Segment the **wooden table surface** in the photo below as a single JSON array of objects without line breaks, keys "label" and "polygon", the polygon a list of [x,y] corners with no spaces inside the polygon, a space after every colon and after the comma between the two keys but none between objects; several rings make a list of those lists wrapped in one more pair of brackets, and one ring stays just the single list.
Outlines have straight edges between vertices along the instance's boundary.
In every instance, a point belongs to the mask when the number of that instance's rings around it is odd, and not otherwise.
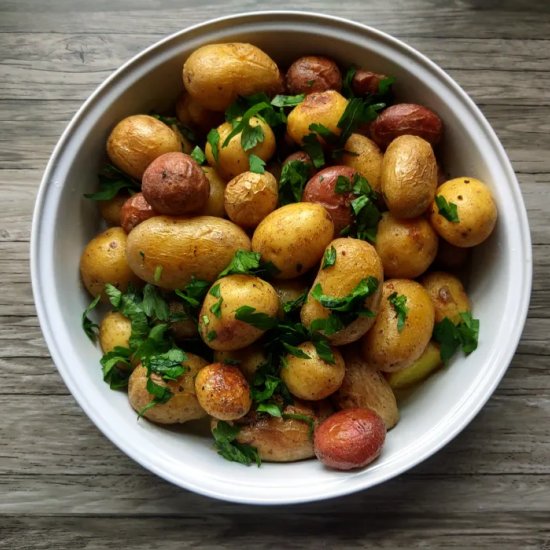
[{"label": "wooden table surface", "polygon": [[[318,0],[301,5],[283,0],[277,2],[196,0],[0,0],[0,182],[2,193],[0,232],[0,548],[105,548],[109,545],[142,549],[193,547],[249,547],[288,548],[317,547],[550,548],[550,223],[550,2],[510,0],[349,0],[345,2]],[[95,87],[125,60],[167,34],[215,16],[259,9],[305,8],[354,19],[393,34],[429,56],[449,72],[480,106],[502,141],[515,167],[529,214],[534,252],[534,284],[529,316],[516,356],[498,390],[475,420],[446,449],[399,478],[362,493],[332,501],[288,507],[259,508],[219,502],[178,489],[147,472],[116,449],[85,416],[63,384],[50,358],[35,315],[28,268],[30,225],[37,188],[51,150],[71,116]]]}]

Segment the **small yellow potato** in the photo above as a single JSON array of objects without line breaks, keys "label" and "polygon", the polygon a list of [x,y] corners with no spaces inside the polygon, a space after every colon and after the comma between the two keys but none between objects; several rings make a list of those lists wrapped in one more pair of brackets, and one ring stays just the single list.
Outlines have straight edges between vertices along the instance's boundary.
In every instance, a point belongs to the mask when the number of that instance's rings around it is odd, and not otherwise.
[{"label": "small yellow potato", "polygon": [[104,316],[99,326],[99,340],[100,346],[104,354],[108,353],[118,346],[120,347],[129,348],[129,340],[132,332],[131,321],[119,312],[111,311]]},{"label": "small yellow potato", "polygon": [[188,339],[198,336],[198,330],[196,321],[189,316],[185,311],[184,304],[180,301],[171,301],[168,303],[170,314],[173,315],[185,315],[185,318],[178,321],[172,321],[170,324],[170,332],[178,342],[182,342]]},{"label": "small yellow potato", "polygon": [[470,301],[460,280],[455,276],[448,273],[438,271],[427,274],[419,281],[429,294],[435,309],[435,323],[440,322],[447,316],[455,325],[461,322],[460,312],[471,312],[471,306]]},{"label": "small yellow potato", "polygon": [[[335,135],[340,136],[341,130],[337,125],[347,106],[348,100],[335,90],[328,90],[323,92],[317,92],[307,95],[303,102],[298,105],[289,113],[287,123],[287,132],[290,137],[296,144],[301,145],[304,137],[313,132],[309,127],[311,124],[315,123],[323,125]],[[319,141],[323,142],[322,138],[318,137]]]},{"label": "small yellow potato", "polygon": [[272,285],[280,299],[281,307],[281,314],[284,310],[284,307],[286,303],[295,301],[302,296],[307,293],[309,289],[309,282],[303,278],[298,278],[296,279],[279,279],[272,282]]},{"label": "small yellow potato", "polygon": [[279,298],[271,285],[258,277],[247,275],[229,275],[217,281],[210,289],[203,303],[199,316],[199,332],[204,342],[212,349],[219,351],[228,351],[240,349],[248,346],[258,339],[266,331],[236,318],[237,310],[242,307],[247,306],[254,309],[254,313],[261,313],[276,319],[279,308]]},{"label": "small yellow potato", "polygon": [[112,163],[117,167],[134,178],[140,180],[147,166],[158,157],[165,153],[183,151],[179,136],[164,123],[151,116],[145,115],[132,115],[122,120],[114,128],[107,139],[107,153]]},{"label": "small yellow potato", "polygon": [[297,357],[292,354],[286,354],[280,376],[291,394],[301,399],[316,401],[323,399],[334,393],[341,386],[345,371],[345,365],[341,354],[335,347],[331,348],[334,358],[334,363],[328,363],[319,356],[312,342],[304,342],[296,347],[308,357]]},{"label": "small yellow potato", "polygon": [[241,371],[236,367],[220,363],[213,363],[202,368],[195,377],[195,390],[198,401],[204,410],[213,417],[225,421],[235,420],[246,415],[250,409],[252,403],[249,385]]},{"label": "small yellow potato", "polygon": [[[404,279],[391,279],[384,282],[382,290],[382,297],[380,309],[373,326],[360,341],[363,359],[374,369],[387,372],[391,372],[406,368],[416,361],[423,352],[431,338],[434,325],[434,308],[428,292],[417,282]],[[402,330],[398,328],[397,312],[389,298],[394,294],[406,297],[406,303],[407,313]]]},{"label": "small yellow potato", "polygon": [[240,96],[247,96],[255,93],[262,92],[272,95],[282,90],[282,77],[276,64],[267,54],[255,46],[247,43],[227,43],[223,44],[208,44],[197,49],[188,57],[183,66],[183,83],[190,96],[199,104],[205,108],[215,111],[224,111]]},{"label": "small yellow potato", "polygon": [[374,410],[383,420],[387,430],[393,428],[399,420],[399,412],[394,394],[384,375],[370,367],[357,351],[347,348],[343,353],[345,364],[345,375],[341,386],[332,397],[333,403],[340,409],[364,408]]},{"label": "small yellow potato", "polygon": [[235,252],[240,249],[250,250],[250,240],[241,228],[227,220],[210,216],[200,216],[188,218],[164,216],[156,216],[141,223],[132,230],[128,236],[127,249],[128,262],[134,273],[144,280],[165,289],[182,288],[194,278],[210,281],[214,281],[218,275],[230,262]]},{"label": "small yellow potato", "polygon": [[431,145],[419,136],[404,135],[396,138],[392,141],[385,152],[382,164],[381,179],[382,194],[388,208],[393,215],[399,218],[415,218],[424,213],[430,206],[434,198],[437,185],[437,163]]},{"label": "small yellow potato", "polygon": [[344,145],[344,153],[341,159],[341,164],[345,165],[354,169],[362,176],[366,179],[373,190],[379,193],[381,192],[381,171],[382,167],[383,153],[375,142],[363,135],[353,133],[347,140]]},{"label": "small yellow potato", "polygon": [[335,249],[335,261],[333,265],[324,269],[321,267],[313,283],[305,303],[301,311],[301,321],[309,329],[315,320],[328,318],[332,312],[312,296],[312,291],[319,284],[323,294],[331,297],[342,298],[348,296],[365,278],[374,277],[378,282],[378,289],[365,299],[363,306],[373,312],[374,317],[360,316],[339,331],[327,336],[333,345],[342,345],[356,341],[364,335],[373,324],[380,305],[383,274],[382,263],[374,247],[365,241],[352,238],[339,238],[329,243],[326,250]]},{"label": "small yellow potato", "polygon": [[227,217],[224,205],[224,198],[226,183],[216,171],[212,167],[203,166],[202,169],[210,184],[210,193],[206,204],[201,213],[203,215],[218,217],[223,218]]},{"label": "small yellow potato", "polygon": [[389,212],[384,212],[378,225],[375,247],[383,265],[385,277],[413,279],[424,273],[434,260],[437,253],[439,239],[429,222],[423,217],[408,219],[398,219]]},{"label": "small yellow potato", "polygon": [[278,270],[277,278],[288,279],[298,277],[316,265],[321,260],[325,248],[333,238],[334,232],[334,225],[329,214],[321,205],[313,203],[292,203],[279,208],[264,218],[257,227],[252,238],[252,250],[260,253],[264,261],[273,263]]},{"label": "small yellow potato", "polygon": [[[430,207],[429,218],[434,228],[441,237],[453,245],[463,248],[467,248],[479,245],[491,235],[497,220],[497,208],[491,192],[487,185],[475,178],[461,177],[447,181],[437,188],[436,197]],[[436,202],[439,198],[444,199],[447,203],[455,205],[457,210],[458,222],[450,221],[442,215]]]},{"label": "small yellow potato", "polygon": [[129,197],[126,193],[120,193],[111,199],[104,201],[98,201],[98,207],[101,215],[109,226],[121,226],[121,211],[123,206]]},{"label": "small yellow potato", "polygon": [[404,369],[387,374],[387,380],[392,389],[397,390],[412,386],[424,380],[442,365],[442,363],[439,346],[435,343],[431,341],[422,354],[414,363]]},{"label": "small yellow potato", "polygon": [[230,219],[239,226],[248,229],[254,228],[270,213],[276,209],[278,200],[278,183],[274,176],[266,171],[262,174],[246,171],[229,181],[225,190],[224,201],[224,207]]},{"label": "small yellow potato", "polygon": [[202,134],[207,134],[209,130],[218,126],[223,122],[223,117],[222,113],[206,109],[190,96],[187,92],[183,92],[179,97],[176,103],[176,115],[180,122],[192,129],[196,129]]},{"label": "small yellow potato", "polygon": [[127,236],[122,227],[112,227],[93,238],[86,246],[80,260],[80,274],[85,287],[92,296],[101,295],[103,302],[108,303],[109,301],[104,291],[105,284],[109,283],[124,292],[130,283],[140,286],[141,282],[129,266],[126,252]]},{"label": "small yellow potato", "polygon": [[252,380],[259,366],[266,362],[267,358],[264,346],[257,342],[240,350],[226,351],[214,351],[214,358],[216,362],[232,364],[234,366],[238,367],[245,376],[248,381]]},{"label": "small yellow potato", "polygon": [[[188,421],[205,417],[206,413],[199,404],[195,390],[194,379],[197,374],[207,363],[203,358],[187,352],[187,359],[181,364],[189,369],[176,380],[172,381],[165,381],[157,374],[151,374],[151,379],[154,383],[169,389],[173,396],[165,403],[156,405],[146,411],[143,416],[149,420],[161,424],[168,424],[183,423]],[[147,391],[147,369],[140,364],[134,370],[129,378],[128,389],[128,395],[131,406],[139,413],[155,397]]]},{"label": "small yellow potato", "polygon": [[243,148],[241,142],[241,132],[232,137],[226,145],[225,143],[233,128],[231,123],[225,122],[217,128],[220,138],[217,147],[217,159],[209,141],[205,147],[205,154],[208,164],[217,170],[217,171],[224,179],[229,180],[240,174],[249,170],[249,158],[252,153],[266,162],[274,155],[276,149],[276,145],[274,133],[266,122],[256,117],[250,119],[250,127],[260,127],[264,135],[264,139],[246,152]]}]

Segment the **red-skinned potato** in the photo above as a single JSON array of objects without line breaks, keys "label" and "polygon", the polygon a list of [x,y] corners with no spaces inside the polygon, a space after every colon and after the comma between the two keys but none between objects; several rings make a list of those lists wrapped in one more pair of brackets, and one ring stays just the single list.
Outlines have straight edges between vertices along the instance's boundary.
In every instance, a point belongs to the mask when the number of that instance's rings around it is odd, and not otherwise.
[{"label": "red-skinned potato", "polygon": [[328,58],[319,56],[305,56],[294,61],[288,70],[285,77],[287,92],[292,95],[301,94],[307,94],[315,92],[322,92],[328,90],[335,90],[339,92],[342,86],[342,79],[340,71],[336,63],[332,60]]},{"label": "red-skinned potato", "polygon": [[355,408],[340,411],[327,418],[316,428],[314,436],[314,450],[317,457],[325,466],[340,470],[347,470],[364,467],[378,457],[385,441],[386,431],[384,422],[379,415],[369,409]]},{"label": "red-skinned potato", "polygon": [[372,72],[362,69],[358,69],[355,73],[352,82],[352,89],[355,94],[361,96],[377,94],[379,90],[379,86],[381,81],[388,77],[385,75]]},{"label": "red-skinned potato", "polygon": [[128,233],[136,226],[146,220],[158,214],[147,201],[141,192],[133,195],[125,201],[121,209],[120,216],[120,224],[124,230]]},{"label": "red-skinned potato", "polygon": [[158,213],[168,215],[183,215],[200,211],[207,203],[210,192],[210,183],[197,162],[190,156],[183,153],[167,153],[157,158],[148,166],[143,175],[142,182],[142,189],[143,195],[147,201]]}]

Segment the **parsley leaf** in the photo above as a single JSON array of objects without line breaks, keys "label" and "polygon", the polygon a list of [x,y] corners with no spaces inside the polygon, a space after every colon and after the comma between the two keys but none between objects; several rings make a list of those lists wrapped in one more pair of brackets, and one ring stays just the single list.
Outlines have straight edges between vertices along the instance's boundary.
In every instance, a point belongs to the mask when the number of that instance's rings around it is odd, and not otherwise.
[{"label": "parsley leaf", "polygon": [[345,110],[338,122],[337,125],[342,131],[339,138],[339,143],[345,143],[349,137],[358,127],[375,119],[380,111],[386,106],[385,103],[379,103],[371,104],[364,99],[354,97],[349,100]]},{"label": "parsley leaf", "polygon": [[98,324],[93,322],[89,319],[88,315],[97,305],[101,297],[102,296],[98,295],[94,299],[86,308],[83,313],[81,319],[82,327],[85,333],[94,344],[96,341],[99,328]]},{"label": "parsley leaf", "polygon": [[213,158],[217,164],[219,160],[219,149],[220,135],[217,129],[213,128],[208,132],[207,137],[207,141],[211,147]]},{"label": "parsley leaf", "polygon": [[405,327],[405,323],[409,309],[406,304],[407,302],[407,297],[404,295],[398,295],[397,292],[393,292],[393,293],[389,295],[387,299],[393,307],[396,313],[397,317],[397,326],[398,332],[402,332],[403,328]]},{"label": "parsley leaf", "polygon": [[139,191],[141,187],[139,182],[135,180],[111,164],[106,164],[99,173],[99,182],[100,184],[99,191],[89,194],[84,194],[85,198],[97,201],[107,201],[113,199],[122,189],[126,190],[131,194]]},{"label": "parsley leaf", "polygon": [[163,404],[169,401],[173,394],[168,387],[156,383],[148,376],[146,384],[146,388],[149,394],[153,395],[153,399],[141,409],[138,413],[138,418],[140,418],[150,409],[158,404]]},{"label": "parsley leaf", "polygon": [[143,289],[143,297],[142,306],[144,311],[147,316],[163,321],[167,321],[170,315],[168,303],[161,297],[158,288],[150,284],[146,284]]},{"label": "parsley leaf", "polygon": [[307,297],[307,292],[305,292],[299,296],[294,300],[290,300],[286,301],[282,304],[283,312],[288,315],[301,308],[305,302]]},{"label": "parsley leaf", "polygon": [[363,303],[365,299],[374,293],[378,287],[378,280],[371,276],[361,280],[352,291],[351,293],[343,297],[334,297],[323,294],[320,282],[314,287],[311,293],[312,297],[316,299],[322,306],[332,311],[341,312],[350,312],[354,311],[359,315],[372,316],[372,312],[364,307]]},{"label": "parsley leaf", "polygon": [[316,352],[321,359],[327,363],[334,364],[335,360],[330,343],[328,339],[325,335],[318,333],[311,333],[311,340],[314,345]]},{"label": "parsley leaf", "polygon": [[306,422],[309,426],[308,436],[311,438],[313,437],[315,424],[315,419],[311,416],[299,413],[282,413],[282,419],[291,419]]},{"label": "parsley leaf", "polygon": [[456,325],[447,317],[435,325],[434,330],[433,337],[440,345],[441,360],[446,364],[460,346],[465,354],[469,354],[477,348],[479,332],[479,320],[473,318],[470,312],[460,312],[461,321]]},{"label": "parsley leaf", "polygon": [[271,100],[271,104],[275,107],[294,107],[302,103],[305,98],[305,94],[293,95],[295,96],[287,95],[277,95]]},{"label": "parsley leaf", "polygon": [[305,162],[298,160],[293,160],[284,164],[279,181],[279,206],[301,201],[304,188],[309,178],[311,171],[310,166]]},{"label": "parsley leaf", "polygon": [[203,165],[205,163],[206,159],[205,153],[203,151],[200,146],[197,145],[192,151],[190,155],[199,165]]},{"label": "parsley leaf", "polygon": [[256,463],[258,467],[262,464],[257,449],[249,445],[238,443],[236,439],[240,429],[238,426],[230,424],[224,421],[218,421],[216,426],[211,430],[215,441],[215,447],[219,455],[228,460],[246,465]]},{"label": "parsley leaf", "polygon": [[241,147],[245,152],[251,149],[264,140],[264,134],[262,129],[259,125],[251,126],[250,122],[251,118],[258,114],[263,110],[271,108],[270,104],[263,101],[252,106],[244,113],[240,119],[235,119],[233,128],[223,142],[222,147],[227,147],[232,138],[241,133]]},{"label": "parsley leaf", "polygon": [[160,281],[162,275],[163,267],[162,265],[158,265],[155,267],[154,274],[154,282],[157,283]]},{"label": "parsley leaf", "polygon": [[229,265],[218,275],[218,279],[233,274],[246,274],[260,276],[276,275],[279,271],[271,262],[265,263],[261,261],[260,253],[239,249],[235,253]]},{"label": "parsley leaf", "polygon": [[268,414],[274,417],[282,417],[281,409],[277,404],[273,403],[261,403],[256,407],[256,412],[263,412]]},{"label": "parsley leaf", "polygon": [[325,163],[325,158],[322,146],[317,137],[315,133],[311,132],[305,136],[302,140],[302,146],[304,150],[310,157],[315,168],[320,169]]},{"label": "parsley leaf", "polygon": [[210,342],[216,339],[217,335],[217,332],[214,330],[209,330],[206,336],[207,341]]},{"label": "parsley leaf", "polygon": [[211,306],[210,311],[212,313],[218,318],[221,318],[221,306],[223,302],[223,298],[221,296],[220,287],[219,283],[210,288],[209,294],[219,299],[217,302]]},{"label": "parsley leaf", "polygon": [[253,154],[252,153],[249,157],[249,170],[254,173],[262,174],[265,173],[265,168],[264,168],[266,163],[259,157]]},{"label": "parsley leaf", "polygon": [[465,354],[469,354],[477,349],[479,333],[479,320],[473,318],[471,312],[460,312],[461,321],[457,326],[460,336],[462,349]]},{"label": "parsley leaf", "polygon": [[235,312],[235,318],[240,321],[245,322],[250,325],[261,330],[267,330],[277,326],[277,319],[270,316],[262,312],[256,312],[256,308],[246,305],[238,308]]},{"label": "parsley leaf", "polygon": [[381,97],[387,94],[391,91],[391,86],[395,83],[396,79],[395,77],[391,76],[390,76],[380,80],[378,87],[378,93]]},{"label": "parsley leaf", "polygon": [[199,309],[210,286],[209,282],[199,279],[194,278],[182,289],[176,289],[175,293],[191,310],[195,310]]},{"label": "parsley leaf", "polygon": [[357,67],[352,64],[347,70],[343,79],[342,84],[342,95],[347,98],[351,98],[355,97],[353,90],[353,85],[352,87],[353,80],[357,71]]},{"label": "parsley leaf", "polygon": [[298,358],[308,359],[312,359],[309,355],[299,348],[295,346],[289,344],[285,342],[282,342],[283,346],[289,354],[290,354]]},{"label": "parsley leaf", "polygon": [[108,383],[111,389],[121,389],[127,386],[129,376],[131,372],[131,365],[130,360],[132,351],[128,348],[120,346],[115,346],[114,349],[103,355],[100,361],[102,368],[103,380]]},{"label": "parsley leaf", "polygon": [[447,202],[444,196],[436,195],[435,198],[436,206],[437,204],[439,214],[452,223],[459,223],[459,221],[457,205],[451,202]]},{"label": "parsley leaf", "polygon": [[331,266],[335,265],[336,261],[337,254],[334,246],[332,246],[326,250],[323,257],[322,268],[322,269],[326,269]]}]

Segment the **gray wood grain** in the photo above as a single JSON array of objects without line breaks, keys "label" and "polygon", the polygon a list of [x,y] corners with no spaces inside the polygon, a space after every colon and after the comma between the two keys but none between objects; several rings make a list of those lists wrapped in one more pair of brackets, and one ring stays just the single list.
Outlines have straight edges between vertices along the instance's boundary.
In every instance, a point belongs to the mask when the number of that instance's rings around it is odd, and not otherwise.
[{"label": "gray wood grain", "polygon": [[550,193],[550,3],[545,0],[518,1],[474,0],[353,0],[343,3],[320,0],[304,3],[304,8],[355,19],[396,35],[438,62],[473,97],[497,132],[518,174],[531,225],[535,271],[529,316],[518,351],[497,392],[468,428],[440,452],[405,475],[368,491],[333,501],[291,507],[257,508],[219,502],[175,488],[142,469],[104,438],[81,411],[53,367],[35,316],[28,265],[30,229],[34,200],[45,164],[61,132],[81,103],[105,77],[134,54],[165,35],[213,16],[263,9],[298,9],[294,2],[223,2],[219,0],[97,0],[90,2],[83,0],[3,0],[0,4],[0,180],[1,191],[0,226],[0,548],[107,548],[116,544],[141,549],[196,547],[207,548],[261,547],[270,548],[550,548]]}]

